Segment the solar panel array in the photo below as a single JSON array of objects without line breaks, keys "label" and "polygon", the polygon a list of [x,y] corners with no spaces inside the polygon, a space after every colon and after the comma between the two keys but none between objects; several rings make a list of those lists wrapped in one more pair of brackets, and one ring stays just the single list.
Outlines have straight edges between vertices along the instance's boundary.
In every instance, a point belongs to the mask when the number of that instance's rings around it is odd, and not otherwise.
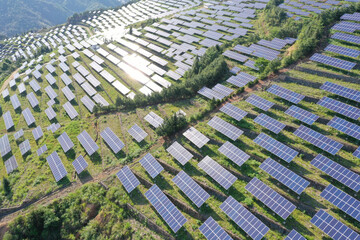
[{"label": "solar panel array", "polygon": [[284,240],[306,240],[306,238],[304,237],[295,230],[293,229],[287,236]]},{"label": "solar panel array", "polygon": [[254,142],[264,148],[268,151],[289,163],[290,162],[298,155],[298,152],[294,150],[282,143],[278,141],[263,133],[260,133],[254,140]]},{"label": "solar panel array", "polygon": [[16,140],[17,140],[24,135],[24,133],[23,129],[20,129],[19,131],[14,134],[15,141]]},{"label": "solar panel array", "polygon": [[240,137],[243,133],[244,132],[231,124],[216,116],[214,116],[207,124],[213,128],[220,132],[234,141]]},{"label": "solar panel array", "polygon": [[360,44],[360,36],[353,35],[339,32],[334,33],[331,37],[331,38],[340,40],[349,42],[357,44]]},{"label": "solar panel array", "polygon": [[298,104],[305,96],[294,92],[285,88],[281,87],[277,85],[272,85],[267,91],[295,104]]},{"label": "solar panel array", "polygon": [[180,171],[172,180],[185,194],[199,209],[203,204],[210,196],[203,188],[199,185],[187,174],[183,171]]},{"label": "solar panel array", "polygon": [[246,185],[245,189],[255,196],[257,198],[263,203],[277,214],[284,219],[288,219],[287,218],[296,208],[296,206],[289,201],[278,193],[269,187],[261,181],[255,177]]},{"label": "solar panel array", "polygon": [[247,112],[240,109],[236,107],[230,103],[226,103],[221,109],[220,107],[220,111],[224,113],[238,121],[239,121],[244,118],[247,114]]},{"label": "solar panel array", "polygon": [[343,115],[355,120],[357,120],[360,116],[360,109],[352,106],[333,99],[327,97],[323,97],[317,104],[324,107]]},{"label": "solar panel array", "polygon": [[159,116],[153,112],[151,112],[145,116],[144,119],[151,124],[154,128],[158,128],[159,127],[163,124],[164,120]]},{"label": "solar panel array", "polygon": [[218,183],[224,188],[227,190],[238,179],[223,167],[208,156],[205,156],[198,164],[198,166],[203,170]]},{"label": "solar panel array", "polygon": [[71,104],[70,102],[66,102],[63,106],[63,107],[67,113],[71,120],[78,116],[78,112],[75,109]]},{"label": "solar panel array", "polygon": [[311,164],[320,170],[324,172],[341,183],[357,192],[360,190],[360,175],[357,174],[353,172],[339,164],[320,154],[318,154],[311,162]]},{"label": "solar panel array", "polygon": [[75,169],[77,173],[78,174],[79,174],[85,170],[88,166],[88,164],[82,155],[81,155],[75,159],[72,163],[72,164]]},{"label": "solar panel array", "polygon": [[349,71],[353,69],[356,65],[355,63],[347,61],[332,57],[316,53],[309,59],[312,61],[318,62],[323,64],[335,67]]},{"label": "solar panel array", "polygon": [[154,178],[164,170],[164,169],[156,159],[149,153],[147,153],[139,162],[145,169],[152,178]]},{"label": "solar panel array", "polygon": [[254,94],[252,95],[246,99],[246,103],[247,102],[253,105],[258,108],[262,109],[263,111],[267,111],[275,104],[258,96]]},{"label": "solar panel array", "polygon": [[261,240],[269,230],[269,228],[256,217],[241,204],[237,201],[231,196],[230,196],[220,205],[220,209],[230,218],[243,230],[254,240]]},{"label": "solar panel array", "polygon": [[21,104],[16,94],[10,97],[10,98],[12,105],[14,109],[15,110],[21,106]]},{"label": "solar panel array", "polygon": [[207,240],[232,240],[232,239],[220,225],[211,217],[209,217],[199,228],[199,229],[204,236],[205,236]]},{"label": "solar panel array", "polygon": [[269,174],[283,184],[298,194],[301,194],[310,183],[309,182],[290,170],[270,158],[267,158],[260,166],[260,168]]},{"label": "solar panel array", "polygon": [[118,178],[122,184],[125,188],[128,193],[129,193],[135,189],[140,183],[139,181],[133,173],[128,166],[125,166],[116,174]]},{"label": "solar panel array", "polygon": [[194,156],[189,151],[177,142],[175,141],[173,144],[166,149],[173,157],[183,165],[184,165]]},{"label": "solar panel array", "polygon": [[345,120],[337,117],[335,117],[329,121],[327,125],[332,127],[346,134],[359,140],[360,140],[360,126],[358,126],[358,125]]},{"label": "solar panel array", "polygon": [[100,134],[103,139],[112,150],[116,154],[121,151],[121,150],[125,145],[116,135],[109,127],[108,127],[104,129]]},{"label": "solar panel array", "polygon": [[223,154],[232,161],[239,166],[240,166],[247,161],[250,157],[250,156],[240,149],[231,143],[227,141],[218,149],[219,152]]},{"label": "solar panel array", "polygon": [[351,196],[347,194],[341,190],[330,184],[324,189],[320,195],[322,197],[355,219],[360,222],[360,201]]},{"label": "solar panel array", "polygon": [[67,152],[74,147],[74,144],[67,134],[66,132],[65,132],[61,134],[57,139],[60,144],[62,148],[65,153]]},{"label": "solar panel array", "polygon": [[27,98],[32,108],[34,108],[39,105],[39,101],[38,101],[33,92],[30,92],[27,96]]},{"label": "solar panel array", "polygon": [[148,134],[136,124],[132,126],[128,131],[129,134],[138,142],[140,142],[145,139],[145,138]]},{"label": "solar panel array", "polygon": [[305,123],[311,125],[319,118],[318,116],[312,113],[298,107],[294,105],[293,105],[285,111],[285,114],[287,114],[299,120],[300,121]]},{"label": "solar panel array", "polygon": [[55,150],[54,152],[49,155],[46,159],[48,163],[54,177],[57,183],[59,181],[67,175],[67,172],[59,156]]},{"label": "solar panel array", "polygon": [[199,148],[201,148],[211,140],[208,138],[196,129],[193,126],[183,133],[183,135]]},{"label": "solar panel array", "polygon": [[90,156],[96,152],[99,148],[98,146],[88,133],[87,133],[85,129],[84,131],[77,136],[78,141],[79,140],[81,144],[85,149],[85,150],[89,156]]},{"label": "solar panel array", "polygon": [[328,213],[321,209],[315,215],[310,221],[312,223],[321,230],[329,236],[334,239],[353,240],[358,240],[360,239],[360,235],[348,227]]},{"label": "solar panel array", "polygon": [[35,141],[36,141],[43,136],[43,132],[40,126],[37,126],[36,128],[32,130],[32,133],[34,137]]},{"label": "solar panel array", "polygon": [[261,114],[257,116],[254,120],[255,123],[257,123],[262,126],[277,134],[286,127],[286,125],[270,117],[265,114],[261,113]]},{"label": "solar panel array", "polygon": [[18,164],[16,160],[15,156],[11,156],[9,159],[4,162],[4,163],[6,170],[7,174],[9,174],[18,168]]},{"label": "solar panel array", "polygon": [[319,88],[321,89],[332,93],[351,100],[358,102],[360,102],[360,91],[359,91],[349,88],[330,82],[326,82]]},{"label": "solar panel array", "polygon": [[164,220],[170,227],[175,234],[187,221],[187,220],[183,215],[176,207],[166,196],[155,183],[145,194],[145,196],[154,207]]},{"label": "solar panel array", "polygon": [[7,111],[3,116],[4,121],[6,129],[7,130],[8,130],[14,126],[14,124],[10,111]]},{"label": "solar panel array", "polygon": [[27,138],[26,140],[19,144],[20,151],[22,155],[24,155],[31,150],[31,146],[29,141]]},{"label": "solar panel array", "polygon": [[303,125],[302,125],[293,133],[297,136],[306,141],[323,150],[333,155],[335,155],[343,146],[343,144],[339,143],[338,142],[327,137]]},{"label": "solar panel array", "polygon": [[40,156],[45,152],[47,151],[47,147],[45,143],[44,145],[37,150],[37,155]]},{"label": "solar panel array", "polygon": [[33,125],[31,124],[35,123],[35,119],[32,114],[29,108],[26,108],[26,109],[22,111],[22,113],[28,126]]},{"label": "solar panel array", "polygon": [[327,51],[344,55],[350,57],[356,58],[360,55],[360,51],[358,51],[358,50],[345,47],[335,45],[331,44],[330,44],[323,50]]}]

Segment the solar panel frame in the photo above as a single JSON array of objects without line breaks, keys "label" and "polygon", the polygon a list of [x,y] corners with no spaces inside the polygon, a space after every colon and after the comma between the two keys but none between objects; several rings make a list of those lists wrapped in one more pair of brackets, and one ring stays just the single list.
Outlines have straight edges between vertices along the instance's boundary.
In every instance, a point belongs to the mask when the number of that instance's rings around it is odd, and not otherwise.
[{"label": "solar panel frame", "polygon": [[192,154],[184,147],[176,141],[173,144],[166,149],[168,153],[183,165],[185,165],[187,162],[193,158],[193,154]]},{"label": "solar panel frame", "polygon": [[88,166],[88,164],[82,155],[79,155],[72,163],[73,167],[74,167],[76,172],[78,173],[76,174],[81,174]]},{"label": "solar panel frame", "polygon": [[230,196],[220,205],[220,209],[232,220],[244,231],[249,235],[249,237],[255,240],[261,240],[266,234],[270,229],[256,217],[240,203]]},{"label": "solar panel frame", "polygon": [[58,182],[67,175],[67,172],[59,156],[55,150],[54,152],[49,155],[46,159],[48,163],[54,177],[56,182]]},{"label": "solar panel frame", "polygon": [[87,132],[85,129],[84,131],[80,133],[77,137],[77,138],[82,146],[83,146],[85,150],[89,156],[93,155],[99,148],[99,147],[96,143]]},{"label": "solar panel frame", "polygon": [[199,228],[200,232],[204,235],[207,240],[232,240],[232,239],[224,229],[211,217],[209,217]]},{"label": "solar panel frame", "polygon": [[187,220],[183,215],[176,207],[166,196],[155,183],[145,194],[145,196],[172,230],[172,231],[176,233],[187,221]]},{"label": "solar panel frame", "polygon": [[164,169],[160,163],[149,153],[148,153],[138,162],[144,167],[147,172],[151,177],[152,178],[154,178],[164,170]]},{"label": "solar panel frame", "polygon": [[229,123],[222,119],[216,116],[214,116],[207,124],[213,128],[226,136],[232,140],[235,141],[243,134],[243,131]]},{"label": "solar panel frame", "polygon": [[258,178],[254,177],[245,187],[245,189],[253,195],[283,219],[286,220],[291,213],[296,209],[296,206],[281,195],[261,181]]},{"label": "solar panel frame", "polygon": [[117,137],[117,135],[108,127],[104,129],[100,134],[103,139],[112,150],[115,154],[116,154],[121,151],[124,146],[125,148],[125,144]]}]

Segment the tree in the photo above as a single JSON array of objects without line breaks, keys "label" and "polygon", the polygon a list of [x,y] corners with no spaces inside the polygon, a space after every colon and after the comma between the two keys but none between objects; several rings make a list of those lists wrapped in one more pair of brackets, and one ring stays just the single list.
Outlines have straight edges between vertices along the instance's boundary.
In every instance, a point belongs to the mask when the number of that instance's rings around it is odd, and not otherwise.
[{"label": "tree", "polygon": [[255,63],[255,67],[257,67],[258,68],[260,73],[263,73],[266,68],[268,65],[270,61],[266,59],[261,57],[261,58],[256,59]]},{"label": "tree", "polygon": [[7,178],[3,177],[3,188],[5,195],[7,195],[11,192],[11,188],[9,180]]}]

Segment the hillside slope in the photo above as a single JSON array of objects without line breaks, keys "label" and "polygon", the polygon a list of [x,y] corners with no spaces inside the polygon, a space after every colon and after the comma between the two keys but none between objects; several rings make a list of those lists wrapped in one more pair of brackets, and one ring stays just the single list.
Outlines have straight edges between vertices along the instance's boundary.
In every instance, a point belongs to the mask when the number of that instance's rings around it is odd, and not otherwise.
[{"label": "hillside slope", "polygon": [[81,12],[91,10],[122,5],[127,0],[70,0],[72,1],[66,0],[0,0],[0,35],[4,34],[8,36],[12,36],[18,34],[34,29],[56,25],[65,22],[67,18],[77,12]]}]

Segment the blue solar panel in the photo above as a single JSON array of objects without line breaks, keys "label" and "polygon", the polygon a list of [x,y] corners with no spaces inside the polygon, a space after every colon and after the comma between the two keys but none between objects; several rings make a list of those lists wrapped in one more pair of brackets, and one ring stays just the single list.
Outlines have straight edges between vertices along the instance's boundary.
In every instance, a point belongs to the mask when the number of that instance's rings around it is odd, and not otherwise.
[{"label": "blue solar panel", "polygon": [[203,188],[199,185],[187,174],[184,171],[180,171],[172,180],[186,195],[199,209],[203,204],[210,196]]},{"label": "blue solar panel", "polygon": [[85,150],[89,156],[90,156],[96,152],[99,148],[98,146],[88,133],[87,133],[85,129],[84,131],[77,136],[77,137],[81,144],[85,149]]},{"label": "blue solar panel", "polygon": [[79,174],[85,170],[88,166],[88,164],[82,155],[81,155],[75,159],[72,163],[72,164],[74,167],[77,173],[78,174]]},{"label": "blue solar panel", "polygon": [[282,98],[295,104],[298,104],[305,96],[294,92],[285,88],[281,87],[277,85],[272,85],[267,91],[276,95]]},{"label": "blue solar panel", "polygon": [[360,116],[360,109],[352,106],[333,99],[327,97],[323,97],[317,104],[324,107],[343,115],[355,120],[357,120]]},{"label": "blue solar panel", "polygon": [[342,191],[334,186],[330,184],[324,189],[320,195],[322,197],[328,201],[333,204],[353,218],[360,222],[360,201]]},{"label": "blue solar panel", "polygon": [[339,164],[320,154],[318,154],[311,162],[312,165],[324,172],[341,183],[357,192],[360,190],[360,175],[357,174],[353,172]]},{"label": "blue solar panel", "polygon": [[343,146],[343,144],[339,143],[338,142],[327,137],[303,125],[302,125],[294,132],[294,136],[295,135],[306,141],[323,150],[333,155],[335,155]]},{"label": "blue solar panel", "polygon": [[104,129],[100,134],[103,139],[111,149],[112,149],[114,153],[118,153],[125,145],[116,135],[109,127],[108,127]]},{"label": "blue solar panel", "polygon": [[270,117],[265,114],[261,113],[261,114],[257,116],[254,120],[255,123],[257,123],[262,126],[277,134],[284,128],[286,127],[286,125]]},{"label": "blue solar panel", "polygon": [[268,151],[282,159],[287,162],[291,162],[298,154],[298,152],[294,150],[280,142],[263,133],[259,134],[254,141],[254,142],[264,148]]},{"label": "blue solar panel", "polygon": [[298,194],[301,194],[310,183],[309,182],[290,170],[270,158],[267,158],[260,166],[260,168],[265,171],[273,177],[292,190]]},{"label": "blue solar panel", "polygon": [[309,59],[312,61],[318,62],[323,64],[335,67],[349,71],[353,69],[356,65],[355,63],[328,56],[316,53]]},{"label": "blue solar panel", "polygon": [[210,126],[223,134],[229,138],[234,141],[240,137],[243,133],[244,132],[231,124],[216,116],[215,115],[207,124]]},{"label": "blue solar panel", "polygon": [[116,174],[118,178],[125,188],[128,193],[129,193],[135,189],[140,183],[139,181],[134,174],[130,169],[128,166],[125,166]]},{"label": "blue solar panel", "polygon": [[254,240],[261,240],[264,236],[269,230],[269,228],[256,217],[241,204],[232,197],[230,196],[220,205],[220,209],[231,219]]},{"label": "blue solar panel", "polygon": [[293,229],[287,236],[284,240],[306,240],[306,238],[304,237],[295,230]]},{"label": "blue solar panel", "polygon": [[46,159],[49,165],[54,177],[57,183],[59,181],[67,175],[67,172],[63,164],[56,151],[53,152],[53,153],[49,155]]},{"label": "blue solar panel", "polygon": [[246,99],[246,103],[247,102],[263,110],[263,111],[267,111],[275,104],[258,96],[253,94],[254,95],[252,95]]},{"label": "blue solar panel", "polygon": [[187,220],[183,215],[175,206],[166,196],[155,183],[145,194],[145,196],[154,207],[164,220],[170,227],[175,233],[187,222]]},{"label": "blue solar panel", "polygon": [[160,172],[164,170],[164,169],[156,159],[149,153],[148,153],[139,161],[141,165],[142,165],[152,178],[155,178]]},{"label": "blue solar panel", "polygon": [[238,121],[239,121],[244,118],[247,114],[247,112],[240,109],[229,103],[226,103],[221,109],[220,107],[220,111],[224,113]]},{"label": "blue solar panel", "polygon": [[287,218],[296,208],[296,206],[290,202],[285,198],[258,179],[255,177],[246,185],[245,189],[255,196],[257,198],[263,203],[277,214],[284,219],[288,219]]},{"label": "blue solar panel", "polygon": [[184,165],[194,156],[189,151],[177,142],[175,141],[171,146],[166,149],[171,155],[183,165]]},{"label": "blue solar panel", "polygon": [[335,117],[330,121],[329,121],[327,125],[332,127],[346,134],[359,140],[360,140],[360,126],[356,125],[357,124],[352,123],[340,118],[336,117]]},{"label": "blue solar panel", "polygon": [[328,213],[321,209],[316,214],[310,221],[313,224],[329,236],[334,239],[349,240],[358,240],[360,239],[360,235],[348,227]]},{"label": "blue solar panel", "polygon": [[227,141],[218,149],[220,153],[224,154],[224,155],[232,161],[239,166],[240,166],[250,158],[250,156],[237,147],[231,143]]},{"label": "blue solar panel", "polygon": [[222,229],[220,225],[211,217],[209,217],[199,228],[199,229],[204,236],[205,236],[207,240],[232,240],[232,238],[228,235],[224,229]]},{"label": "blue solar panel", "polygon": [[360,38],[359,36],[343,33],[338,32],[334,33],[331,37],[331,38],[340,40],[349,42],[357,44],[360,44]]},{"label": "blue solar panel", "polygon": [[218,183],[227,190],[228,189],[230,188],[237,179],[237,178],[228,171],[223,167],[208,156],[207,156],[197,164],[203,170]]},{"label": "blue solar panel", "polygon": [[356,158],[360,158],[360,147],[358,148],[354,151],[353,156],[358,157]]},{"label": "blue solar panel", "polygon": [[285,114],[287,114],[307,124],[312,125],[319,117],[316,115],[312,113],[302,109],[294,105],[293,105],[285,111]]},{"label": "blue solar panel", "polygon": [[358,102],[360,102],[360,91],[359,91],[349,88],[333,83],[329,82],[325,82],[320,88],[321,89],[338,95],[345,98]]},{"label": "blue solar panel", "polygon": [[353,49],[348,48],[340,46],[330,44],[323,50],[327,51],[340,54],[351,57],[356,58],[360,55],[360,51]]}]

